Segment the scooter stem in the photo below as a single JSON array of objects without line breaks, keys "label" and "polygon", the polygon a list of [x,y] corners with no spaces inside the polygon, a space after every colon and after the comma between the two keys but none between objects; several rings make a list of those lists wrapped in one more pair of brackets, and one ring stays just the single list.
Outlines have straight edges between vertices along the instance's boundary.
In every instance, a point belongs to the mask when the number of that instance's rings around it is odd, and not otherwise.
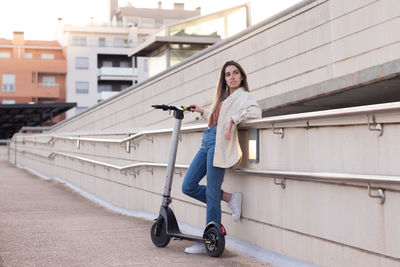
[{"label": "scooter stem", "polygon": [[163,197],[162,206],[167,207],[171,201],[170,197],[174,171],[175,167],[176,158],[178,145],[181,126],[181,124],[183,117],[183,110],[177,110],[175,111],[174,112],[174,126],[172,134],[170,149],[168,160],[167,172],[166,177],[166,181],[164,189]]}]

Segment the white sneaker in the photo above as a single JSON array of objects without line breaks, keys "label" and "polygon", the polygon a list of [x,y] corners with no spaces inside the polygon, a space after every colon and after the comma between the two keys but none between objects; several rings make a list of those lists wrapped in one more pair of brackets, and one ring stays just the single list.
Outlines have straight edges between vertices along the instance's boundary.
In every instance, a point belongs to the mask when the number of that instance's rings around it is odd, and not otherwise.
[{"label": "white sneaker", "polygon": [[241,215],[241,209],[242,197],[242,193],[238,192],[234,192],[233,194],[232,192],[232,198],[228,203],[228,205],[232,211],[233,221],[237,222],[239,219]]},{"label": "white sneaker", "polygon": [[192,246],[185,249],[185,253],[191,254],[195,254],[206,253],[206,249],[204,244],[202,243],[197,243]]}]

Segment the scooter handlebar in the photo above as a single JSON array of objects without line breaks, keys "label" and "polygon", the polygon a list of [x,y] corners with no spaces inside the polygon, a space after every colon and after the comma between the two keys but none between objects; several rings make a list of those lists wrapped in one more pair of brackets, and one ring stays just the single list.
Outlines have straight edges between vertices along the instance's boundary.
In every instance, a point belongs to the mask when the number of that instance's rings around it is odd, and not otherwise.
[{"label": "scooter handlebar", "polygon": [[177,106],[172,106],[166,105],[162,104],[164,105],[152,105],[153,108],[158,109],[162,109],[163,111],[170,110],[177,110],[190,111],[196,107],[188,106],[187,107],[181,106],[181,108],[175,107]]},{"label": "scooter handlebar", "polygon": [[178,109],[174,106],[163,105],[165,104],[161,105],[152,105],[153,108],[158,109],[162,109],[163,111],[170,110],[174,110]]}]

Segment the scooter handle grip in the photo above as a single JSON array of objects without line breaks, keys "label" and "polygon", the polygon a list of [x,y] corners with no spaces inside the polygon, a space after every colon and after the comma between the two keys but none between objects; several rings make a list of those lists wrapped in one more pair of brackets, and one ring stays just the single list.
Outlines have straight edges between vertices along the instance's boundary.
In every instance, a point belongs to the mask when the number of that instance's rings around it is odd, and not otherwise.
[{"label": "scooter handle grip", "polygon": [[165,111],[165,110],[169,110],[170,108],[170,106],[166,105],[162,104],[164,105],[152,105],[153,108],[157,109],[161,109]]},{"label": "scooter handle grip", "polygon": [[183,110],[186,111],[190,111],[196,108],[193,106],[182,106]]}]

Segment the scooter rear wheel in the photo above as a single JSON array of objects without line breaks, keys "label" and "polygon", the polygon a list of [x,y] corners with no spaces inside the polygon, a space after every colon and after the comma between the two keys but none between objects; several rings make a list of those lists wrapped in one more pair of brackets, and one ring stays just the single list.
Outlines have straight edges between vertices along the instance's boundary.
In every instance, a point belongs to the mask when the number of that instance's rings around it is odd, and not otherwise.
[{"label": "scooter rear wheel", "polygon": [[225,245],[225,239],[224,235],[220,233],[216,227],[215,226],[208,229],[204,236],[206,241],[205,247],[207,252],[209,256],[214,257],[218,257],[223,253]]},{"label": "scooter rear wheel", "polygon": [[160,227],[158,235],[157,233],[157,225],[158,221],[156,220],[153,224],[151,230],[151,238],[154,245],[158,247],[164,247],[168,245],[170,241],[171,237],[167,235],[166,230],[166,225],[165,220],[162,220]]}]

